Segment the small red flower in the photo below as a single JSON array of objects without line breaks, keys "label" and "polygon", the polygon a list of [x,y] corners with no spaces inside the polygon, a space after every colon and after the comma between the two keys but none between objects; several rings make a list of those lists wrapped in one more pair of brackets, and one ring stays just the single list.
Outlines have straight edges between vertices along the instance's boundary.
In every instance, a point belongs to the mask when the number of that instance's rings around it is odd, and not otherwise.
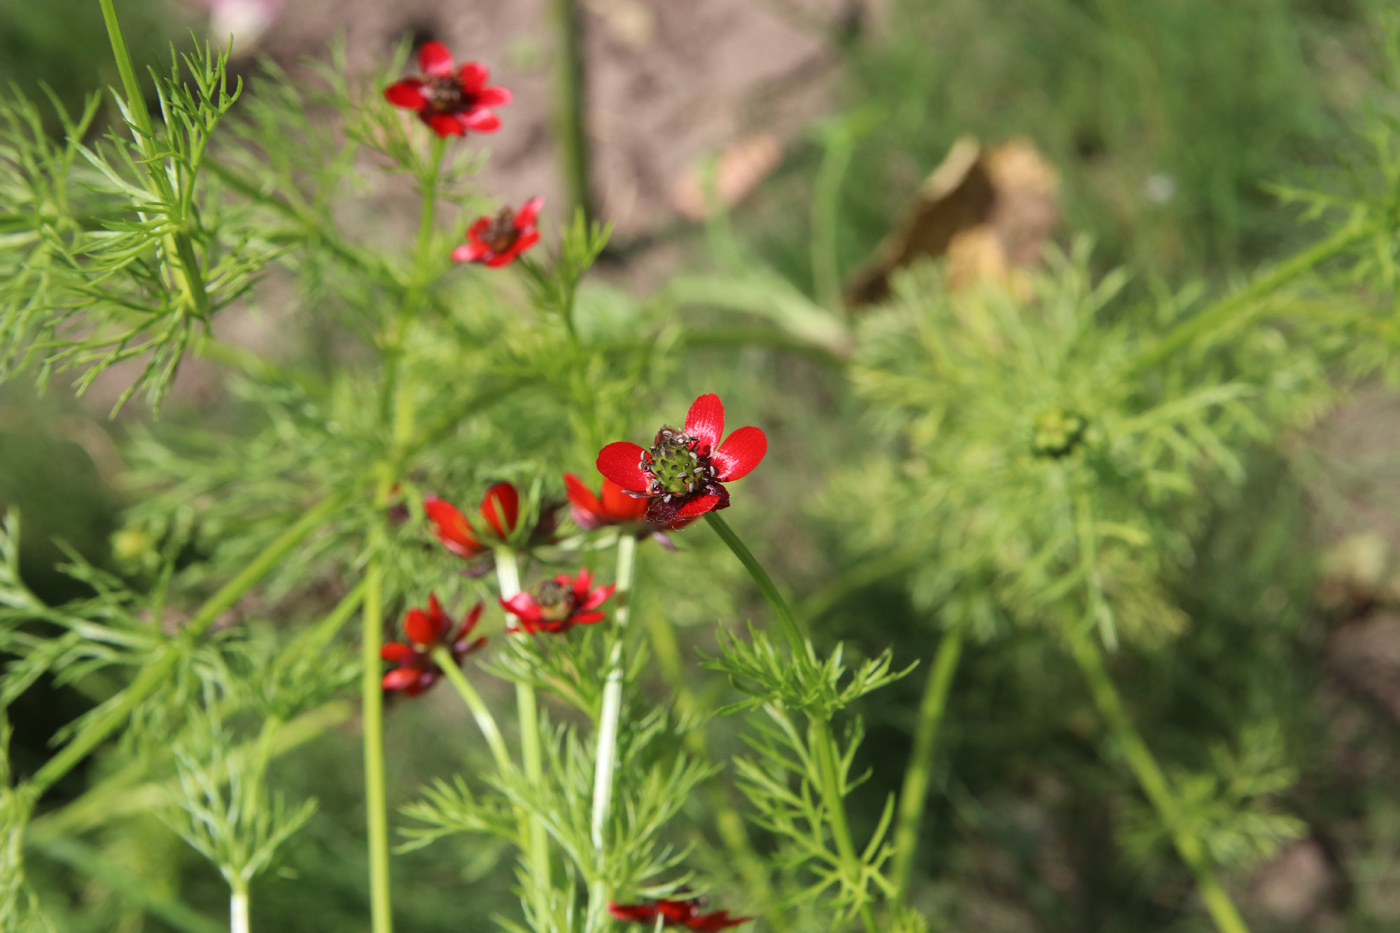
[{"label": "small red flower", "polygon": [[625,905],[609,902],[609,912],[615,919],[653,925],[660,919],[666,928],[681,927],[694,931],[720,931],[751,921],[753,917],[743,916],[733,916],[726,910],[704,914],[700,913],[703,900],[674,900],[662,899],[650,904]]},{"label": "small red flower", "polygon": [[519,521],[519,493],[511,483],[503,482],[490,486],[479,507],[480,522],[476,527],[451,503],[432,495],[427,496],[424,501],[425,512],[434,525],[436,535],[448,549],[466,559],[471,559],[487,552],[490,548],[490,541],[503,542],[514,532]]},{"label": "small red flower", "polygon": [[683,432],[666,425],[657,434],[649,451],[629,442],[615,442],[604,447],[597,457],[597,469],[627,495],[648,500],[644,520],[656,524],[666,524],[679,518],[688,519],[729,506],[729,493],[722,483],[740,479],[756,467],[766,454],[767,438],[759,427],[743,427],[731,433],[721,445],[725,413],[718,395],[709,394],[698,397],[690,408]]},{"label": "small red flower", "polygon": [[576,625],[592,624],[602,620],[606,614],[596,609],[614,593],[616,584],[591,589],[592,577],[585,567],[574,578],[561,574],[537,586],[533,593],[523,592],[499,601],[505,610],[515,616],[520,624],[510,623],[507,631],[533,633],[539,632],[561,633]]},{"label": "small red flower", "polygon": [[443,611],[435,595],[430,593],[428,609],[409,609],[402,622],[407,642],[388,642],[381,647],[381,658],[398,665],[383,676],[382,688],[387,691],[400,691],[415,696],[433,685],[443,673],[432,656],[433,649],[440,645],[448,647],[455,662],[460,665],[466,656],[482,647],[487,640],[485,636],[472,640],[468,640],[484,609],[480,602],[470,611],[453,634],[451,621]]},{"label": "small red flower", "polygon": [[466,231],[467,242],[457,247],[450,256],[454,262],[475,262],[494,268],[509,264],[541,239],[535,222],[545,199],[538,196],[529,200],[516,212],[505,206],[494,218],[480,216]]},{"label": "small red flower", "polygon": [[492,109],[511,102],[512,94],[507,88],[487,85],[489,71],[480,63],[468,62],[457,68],[449,50],[440,42],[428,41],[419,49],[418,58],[424,77],[403,79],[386,88],[385,97],[391,104],[414,111],[439,137],[464,136],[468,130],[480,133],[495,132],[501,123]]},{"label": "small red flower", "polygon": [[635,534],[639,539],[654,535],[664,546],[673,547],[663,531],[680,529],[693,519],[679,519],[664,525],[651,524],[644,519],[648,501],[629,495],[610,479],[604,478],[601,491],[597,496],[574,474],[567,472],[564,476],[567,496],[575,523],[587,531],[609,526],[622,526],[626,532]]}]

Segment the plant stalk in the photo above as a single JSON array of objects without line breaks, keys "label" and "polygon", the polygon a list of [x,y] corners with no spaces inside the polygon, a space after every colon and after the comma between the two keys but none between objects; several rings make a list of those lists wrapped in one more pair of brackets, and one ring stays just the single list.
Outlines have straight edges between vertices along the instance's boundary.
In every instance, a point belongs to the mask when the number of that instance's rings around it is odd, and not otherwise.
[{"label": "plant stalk", "polygon": [[622,693],[624,640],[630,611],[629,599],[634,573],[637,538],[630,534],[621,534],[618,540],[614,616],[613,642],[608,661],[608,671],[603,693],[598,732],[591,825],[591,837],[601,864],[605,848],[605,830],[611,806]]},{"label": "plant stalk", "polygon": [[249,896],[246,888],[231,888],[230,905],[230,933],[250,933],[249,908]]},{"label": "plant stalk", "polygon": [[704,515],[707,522],[740,561],[758,586],[778,618],[781,627],[791,646],[795,656],[806,659],[809,663],[816,663],[812,647],[799,627],[783,596],[757,559],[722,517],[712,510]]},{"label": "plant stalk", "polygon": [[894,887],[893,901],[898,904],[906,902],[914,858],[918,850],[920,828],[927,798],[937,737],[946,708],[947,701],[964,643],[964,629],[960,627],[945,632],[935,656],[920,706],[913,751],[905,773],[899,801],[893,845],[894,851],[891,881]]},{"label": "plant stalk", "polygon": [[488,707],[462,671],[446,646],[437,646],[432,653],[434,659],[462,698],[478,725],[495,759],[500,776],[506,780],[513,769],[509,753],[498,727]]},{"label": "plant stalk", "polygon": [[1248,927],[1220,883],[1198,836],[1182,827],[1175,798],[1166,778],[1125,708],[1091,633],[1081,630],[1070,637],[1071,651],[1089,686],[1096,706],[1118,741],[1139,784],[1170,833],[1177,851],[1194,875],[1205,905],[1220,933],[1248,933]]},{"label": "plant stalk", "polygon": [[550,14],[553,20],[557,40],[555,81],[557,137],[562,162],[561,169],[570,204],[566,216],[581,210],[587,224],[594,216],[589,179],[590,171],[590,156],[586,124],[587,78],[583,61],[584,21],[576,0],[550,0]]},{"label": "plant stalk", "polygon": [[392,933],[391,885],[385,765],[383,742],[383,693],[381,685],[381,652],[384,623],[382,550],[385,544],[382,524],[376,520],[370,531],[370,553],[363,618],[362,659],[362,706],[366,809],[372,933]]}]

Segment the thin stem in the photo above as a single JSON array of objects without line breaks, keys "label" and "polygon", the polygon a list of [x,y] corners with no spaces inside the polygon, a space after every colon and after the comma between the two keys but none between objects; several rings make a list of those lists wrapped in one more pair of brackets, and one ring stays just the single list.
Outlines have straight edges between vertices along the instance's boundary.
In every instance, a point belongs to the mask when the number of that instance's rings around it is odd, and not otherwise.
[{"label": "thin stem", "polygon": [[586,223],[594,216],[589,179],[589,151],[586,124],[586,75],[583,58],[584,22],[576,0],[551,0],[550,7],[557,38],[555,88],[558,131],[557,136],[562,162],[562,172],[570,202],[569,216],[576,210],[582,210]]},{"label": "thin stem", "polygon": [[[58,753],[34,774],[28,784],[36,799],[80,762],[98,745],[125,722],[133,710],[168,682],[184,653],[178,645],[168,643],[160,654],[148,664],[105,714],[83,729]],[[330,498],[311,510],[281,535],[238,574],[215,593],[191,618],[177,637],[192,640],[200,637],[215,620],[274,567],[289,552],[342,505],[347,497],[342,494]]]},{"label": "thin stem", "polygon": [[[841,862],[841,869],[848,882],[865,891],[865,867],[854,846],[847,820],[837,763],[836,746],[828,718],[807,713],[812,747],[820,772],[823,800]],[[805,663],[816,665],[813,647],[803,636],[784,598],[762,566],[724,520],[713,511],[704,515],[711,526],[746,568],[767,599],[778,618],[793,648],[795,656],[805,659]],[[867,933],[875,933],[878,929],[871,905],[867,899],[860,907],[860,914]]]},{"label": "thin stem", "polygon": [[845,308],[842,300],[837,239],[840,187],[852,159],[853,145],[850,130],[843,124],[827,133],[827,147],[814,185],[812,213],[811,259],[816,294],[819,304],[831,311],[844,314]]},{"label": "thin stem", "polygon": [[[537,792],[543,785],[543,760],[537,699],[534,685],[517,682],[516,687],[522,762],[527,784]],[[539,922],[543,922],[550,912],[551,870],[547,831],[540,821],[522,813],[520,818],[523,825],[521,835],[526,862],[529,867]],[[519,569],[515,553],[507,548],[498,548],[495,552],[495,566],[501,599],[508,600],[520,592]]]},{"label": "thin stem", "polygon": [[771,606],[796,656],[814,662],[813,650],[797,623],[784,598],[765,570],[747,547],[721,516],[713,511],[704,514],[708,523],[745,567]]},{"label": "thin stem", "polygon": [[604,833],[611,806],[621,703],[625,633],[630,611],[629,597],[634,573],[637,538],[630,534],[621,534],[617,546],[617,567],[615,581],[613,642],[608,662],[608,671],[603,693],[598,732],[591,828],[591,836],[601,864],[604,856],[605,842]]},{"label": "thin stem", "polygon": [[249,896],[246,888],[232,888],[230,898],[230,933],[250,933],[249,912]]},{"label": "thin stem", "polygon": [[1368,234],[1369,228],[1358,220],[1354,220],[1331,236],[1300,252],[1254,280],[1250,285],[1217,301],[1179,326],[1138,356],[1127,369],[1125,378],[1134,379],[1153,369],[1160,362],[1199,338],[1224,325],[1242,308],[1274,291],[1289,281],[1306,273],[1324,261],[1346,249]]},{"label": "thin stem", "polygon": [[488,707],[462,671],[448,649],[438,645],[433,652],[434,659],[462,698],[478,725],[493,755],[500,775],[505,779],[513,769],[509,753],[498,727]]},{"label": "thin stem", "polygon": [[893,843],[894,853],[891,880],[896,890],[891,899],[896,903],[903,903],[907,897],[913,862],[918,848],[919,833],[926,802],[936,741],[950,690],[964,643],[964,630],[960,627],[946,632],[936,653],[921,702],[913,752],[907,766],[900,795]]},{"label": "thin stem", "polygon": [[1169,831],[1179,854],[1195,876],[1200,893],[1217,928],[1223,933],[1248,933],[1248,928],[1218,880],[1199,837],[1182,825],[1176,801],[1166,778],[1125,708],[1091,632],[1080,630],[1070,637],[1071,651],[1089,686],[1096,706],[1120,745],[1139,784]]},{"label": "thin stem", "polygon": [[363,619],[362,658],[362,705],[367,834],[371,904],[371,930],[375,933],[392,933],[391,885],[383,730],[383,702],[380,655],[384,623],[382,550],[385,542],[382,525],[377,521],[371,528],[369,545],[370,551]]}]

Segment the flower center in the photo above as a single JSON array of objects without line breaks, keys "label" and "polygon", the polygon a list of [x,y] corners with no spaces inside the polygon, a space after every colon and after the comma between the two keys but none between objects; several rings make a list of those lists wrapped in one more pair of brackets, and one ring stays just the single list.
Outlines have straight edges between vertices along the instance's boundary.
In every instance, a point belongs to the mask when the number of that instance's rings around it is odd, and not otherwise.
[{"label": "flower center", "polygon": [[642,453],[639,467],[649,480],[647,494],[654,496],[665,496],[669,502],[670,496],[685,497],[704,489],[715,479],[715,471],[711,463],[708,448],[696,437],[669,427],[663,427],[656,436],[653,446]]},{"label": "flower center", "polygon": [[520,231],[516,228],[514,220],[514,212],[507,206],[501,210],[491,223],[483,232],[481,238],[484,243],[495,253],[502,253],[511,248],[519,237]]},{"label": "flower center", "polygon": [[433,79],[421,89],[431,111],[442,114],[457,113],[470,108],[472,102],[463,90],[459,79],[455,76],[445,76]]},{"label": "flower center", "polygon": [[552,622],[558,622],[567,619],[576,607],[576,598],[572,587],[554,580],[547,580],[537,587],[535,593],[535,602],[541,609],[543,618]]}]

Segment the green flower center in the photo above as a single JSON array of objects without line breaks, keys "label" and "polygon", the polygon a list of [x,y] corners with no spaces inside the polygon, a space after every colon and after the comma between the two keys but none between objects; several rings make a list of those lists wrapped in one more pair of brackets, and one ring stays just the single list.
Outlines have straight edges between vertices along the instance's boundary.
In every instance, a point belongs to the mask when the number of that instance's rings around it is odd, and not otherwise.
[{"label": "green flower center", "polygon": [[670,427],[663,427],[656,436],[653,446],[642,454],[639,467],[649,480],[647,494],[664,497],[668,502],[672,496],[685,497],[693,495],[715,480],[715,470],[710,461],[709,451],[705,449],[698,438]]}]

